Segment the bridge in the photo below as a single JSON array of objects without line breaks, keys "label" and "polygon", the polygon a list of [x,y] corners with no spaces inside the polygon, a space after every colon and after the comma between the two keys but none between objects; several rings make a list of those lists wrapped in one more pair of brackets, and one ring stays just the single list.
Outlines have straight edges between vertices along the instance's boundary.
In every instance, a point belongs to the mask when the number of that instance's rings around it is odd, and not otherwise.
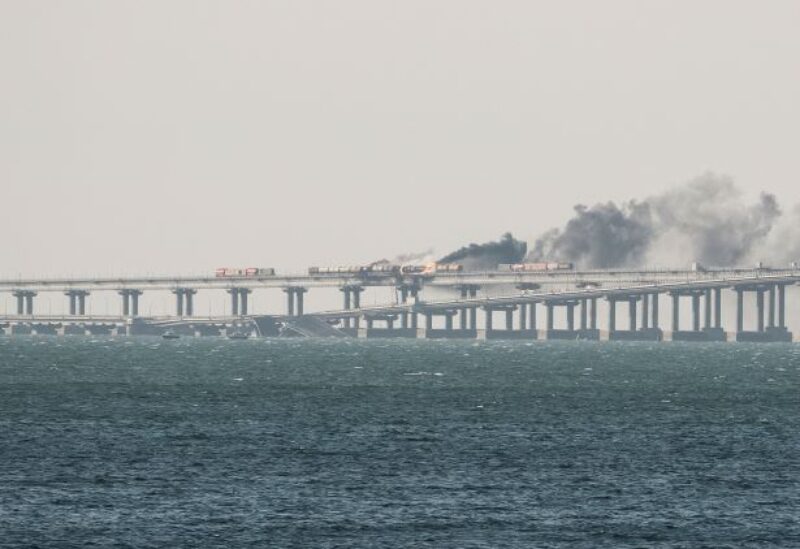
[{"label": "bridge", "polygon": [[[0,315],[0,330],[7,334],[69,334],[156,335],[168,330],[188,335],[220,335],[243,331],[257,335],[275,335],[487,339],[533,339],[736,341],[772,342],[793,340],[786,323],[787,288],[800,283],[800,270],[794,266],[788,269],[622,270],[519,272],[492,271],[393,276],[303,275],[243,277],[180,276],[105,278],[0,279],[0,290],[12,293],[17,299],[16,314]],[[231,299],[231,315],[195,316],[192,298],[199,290],[228,292]],[[175,314],[167,316],[140,316],[138,300],[145,290],[167,290],[175,294]],[[286,293],[286,311],[255,315],[248,310],[248,296],[257,289],[279,289]],[[337,288],[343,295],[342,309],[305,313],[305,294],[313,288]],[[94,290],[115,291],[121,298],[120,315],[86,315],[86,301]],[[33,299],[42,292],[64,293],[69,303],[68,315],[37,315]],[[397,302],[368,307],[361,306],[360,294],[370,285],[396,288]],[[723,293],[735,295],[736,320],[727,332],[723,323]],[[425,288],[451,288],[459,294],[458,299],[426,300]],[[670,330],[663,329],[660,311],[665,297],[670,301]],[[478,297],[478,289],[492,287],[502,295]],[[680,307],[683,301],[689,301],[687,325]],[[745,326],[746,317],[754,317],[753,326]],[[754,309],[754,315],[745,315],[746,306]]]}]

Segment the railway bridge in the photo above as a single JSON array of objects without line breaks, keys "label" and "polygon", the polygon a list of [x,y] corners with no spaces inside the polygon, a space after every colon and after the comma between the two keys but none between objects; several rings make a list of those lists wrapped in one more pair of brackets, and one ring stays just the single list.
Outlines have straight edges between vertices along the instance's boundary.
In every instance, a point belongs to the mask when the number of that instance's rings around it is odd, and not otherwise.
[{"label": "railway bridge", "polygon": [[[5,333],[156,333],[170,328],[194,335],[214,335],[235,329],[251,330],[254,334],[322,334],[367,337],[418,337],[429,338],[735,341],[792,341],[787,324],[787,290],[800,282],[800,269],[793,267],[784,269],[636,270],[607,270],[532,272],[463,272],[418,276],[294,275],[223,278],[205,276],[33,279],[0,280],[0,292],[10,292],[16,299],[16,311],[0,316],[0,328]],[[170,290],[175,296],[175,315],[156,317],[140,316],[139,297],[148,290]],[[200,291],[228,292],[231,305],[229,315],[197,317],[194,310],[194,296]],[[120,299],[120,315],[87,316],[86,303],[94,290],[116,292]],[[253,291],[278,290],[285,294],[285,310],[253,312],[247,298]],[[313,289],[334,288],[341,292],[342,308],[308,312],[305,305]],[[68,314],[43,316],[35,310],[35,297],[47,292],[64,294],[69,304]],[[362,307],[361,294],[367,287],[394,287],[397,296],[393,303]],[[426,300],[426,289],[449,289],[456,295],[451,299]],[[735,307],[735,321],[726,326],[723,321],[725,304]],[[669,307],[669,324],[663,322],[664,301]],[[748,307],[754,314],[744,314]]]}]

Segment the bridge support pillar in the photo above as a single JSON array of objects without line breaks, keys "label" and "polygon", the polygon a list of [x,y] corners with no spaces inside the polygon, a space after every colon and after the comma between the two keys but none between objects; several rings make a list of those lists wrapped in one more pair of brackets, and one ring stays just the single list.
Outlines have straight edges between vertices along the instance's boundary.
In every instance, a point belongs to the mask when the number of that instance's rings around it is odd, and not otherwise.
[{"label": "bridge support pillar", "polygon": [[[341,287],[340,290],[343,294],[344,304],[344,310],[350,310],[351,308],[360,309],[360,294],[364,289],[362,286],[349,284]],[[343,324],[343,328],[351,328],[358,329],[360,321],[358,317],[349,317],[344,319]],[[405,303],[411,291],[409,287],[401,286],[401,300]]]},{"label": "bridge support pillar", "polygon": [[17,301],[17,315],[24,315],[33,316],[33,301],[38,292],[30,290],[14,290],[13,294]]},{"label": "bridge support pillar", "polygon": [[194,312],[194,308],[193,299],[198,290],[186,288],[184,293],[185,305],[185,315],[189,317],[193,316]]},{"label": "bridge support pillar", "polygon": [[[791,342],[792,334],[785,328],[785,284],[767,283],[739,284],[733,288],[737,293],[737,331],[735,335],[735,341],[770,342]],[[756,331],[748,331],[744,329],[744,296],[746,292],[752,292],[756,294]],[[768,296],[767,310],[765,311],[764,295]]]},{"label": "bridge support pillar", "polygon": [[234,287],[227,290],[231,297],[231,316],[244,316],[248,315],[248,297],[252,290],[248,288]]},{"label": "bridge support pillar", "polygon": [[634,332],[637,328],[637,303],[638,297],[633,296],[628,299],[629,319],[629,331]]},{"label": "bridge support pillar", "polygon": [[89,292],[84,290],[67,290],[64,294],[68,297],[69,307],[69,316],[80,315],[85,315],[85,300]]},{"label": "bridge support pillar", "polygon": [[[283,289],[287,296],[287,316],[304,316],[304,294],[308,291],[307,288],[298,286],[289,286]],[[350,309],[349,304],[350,299],[349,292],[347,292],[345,301],[346,309]]]},{"label": "bridge support pillar", "polygon": [[737,311],[736,330],[738,334],[744,331],[744,288],[735,288],[737,296]]},{"label": "bridge support pillar", "polygon": [[[712,289],[700,288],[689,288],[669,292],[673,300],[672,331],[669,337],[673,341],[724,341],[726,337],[723,331],[712,327],[712,319],[711,315],[712,309]],[[692,305],[692,322],[690,330],[680,331],[680,300],[682,296],[690,297]],[[703,298],[704,314],[704,323],[701,329],[701,297]]]},{"label": "bridge support pillar", "polygon": [[140,290],[134,289],[123,289],[118,292],[122,299],[122,314],[126,317],[135,317],[139,315],[139,297],[144,293]]},{"label": "bridge support pillar", "polygon": [[612,297],[608,297],[608,327],[609,335],[616,331],[616,306],[617,300]]},{"label": "bridge support pillar", "polygon": [[679,322],[680,314],[680,294],[674,293],[672,296],[673,303],[672,306],[672,332],[675,333],[679,331],[680,321]]},{"label": "bridge support pillar", "polygon": [[756,292],[757,321],[757,332],[764,332],[764,293],[763,289],[757,289]]},{"label": "bridge support pillar", "polygon": [[645,331],[649,329],[650,320],[649,316],[650,298],[650,294],[642,294],[641,298],[642,302],[641,311],[641,330]]},{"label": "bridge support pillar", "polygon": [[172,292],[176,297],[176,316],[180,317],[189,316],[193,316],[193,297],[197,291],[190,288],[177,288],[172,290]]},{"label": "bridge support pillar", "polygon": [[656,330],[660,329],[659,324],[659,293],[653,293],[652,296],[651,319],[651,327]]}]

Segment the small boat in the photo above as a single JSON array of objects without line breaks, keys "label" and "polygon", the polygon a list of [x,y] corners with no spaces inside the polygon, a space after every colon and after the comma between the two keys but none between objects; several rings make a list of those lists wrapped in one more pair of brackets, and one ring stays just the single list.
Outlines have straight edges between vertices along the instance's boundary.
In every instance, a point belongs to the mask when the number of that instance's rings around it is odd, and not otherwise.
[{"label": "small boat", "polygon": [[228,339],[237,340],[249,339],[249,334],[245,332],[233,332],[227,335]]},{"label": "small boat", "polygon": [[167,330],[162,334],[162,338],[165,339],[177,339],[181,336],[180,335],[171,330]]}]

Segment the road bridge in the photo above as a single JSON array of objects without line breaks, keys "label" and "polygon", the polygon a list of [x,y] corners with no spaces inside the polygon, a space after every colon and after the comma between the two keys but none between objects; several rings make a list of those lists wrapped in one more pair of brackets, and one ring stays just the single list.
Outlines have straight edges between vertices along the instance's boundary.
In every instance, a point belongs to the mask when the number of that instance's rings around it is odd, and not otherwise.
[{"label": "road bridge", "polygon": [[[15,290],[20,305],[16,314],[0,317],[0,325],[13,332],[15,327],[37,324],[79,325],[123,322],[127,326],[145,325],[158,327],[215,325],[229,327],[263,318],[290,328],[297,318],[310,317],[335,325],[343,334],[364,337],[399,337],[511,339],[568,339],[734,341],[789,341],[793,338],[786,325],[786,289],[800,282],[800,270],[731,269],[723,271],[683,271],[657,271],[662,280],[624,283],[625,278],[614,278],[615,271],[587,271],[561,275],[562,287],[543,288],[530,277],[503,279],[503,284],[514,284],[518,291],[510,295],[477,297],[478,277],[471,275],[443,275],[450,285],[461,290],[459,299],[430,301],[423,300],[422,289],[439,277],[423,283],[400,281],[401,302],[362,308],[359,297],[364,285],[350,277],[336,278],[344,297],[343,309],[304,314],[302,298],[308,288],[300,285],[283,286],[288,301],[286,314],[254,316],[247,313],[245,301],[240,303],[231,316],[199,318],[192,316],[186,305],[188,279],[173,280],[182,290],[175,292],[180,302],[174,317],[139,317],[132,304],[118,317],[87,317],[71,307],[69,315],[54,317],[36,316],[28,305],[32,294],[44,287],[29,284],[25,290]],[[736,329],[727,333],[722,326],[723,290],[736,295]],[[659,303],[662,296],[672,298],[670,331],[662,330]],[[756,325],[745,330],[745,299],[751,295],[755,297]],[[681,302],[690,300],[691,327],[681,326]],[[597,278],[601,272],[615,285],[581,283],[589,274]],[[598,303],[605,303],[607,328],[601,332],[598,323]],[[621,328],[618,316],[619,303],[626,305],[627,327]],[[630,271],[622,276],[656,276],[656,271]],[[126,301],[139,290],[125,288],[118,290]],[[537,311],[544,308],[544,326],[539,328]],[[241,299],[242,290],[226,288],[237,299]],[[479,309],[484,319],[481,327],[477,322]],[[501,313],[502,327],[495,323],[496,315]],[[563,321],[561,326],[555,326],[559,313]],[[53,287],[63,291],[63,281]],[[79,294],[66,290],[71,299]]]}]

